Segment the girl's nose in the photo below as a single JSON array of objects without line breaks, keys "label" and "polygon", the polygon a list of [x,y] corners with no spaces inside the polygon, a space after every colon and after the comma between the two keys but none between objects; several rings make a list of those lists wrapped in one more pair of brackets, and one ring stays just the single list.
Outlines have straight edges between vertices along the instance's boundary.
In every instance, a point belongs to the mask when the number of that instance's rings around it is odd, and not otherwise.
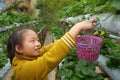
[{"label": "girl's nose", "polygon": [[36,45],[37,47],[41,47],[41,43],[38,41],[36,41]]}]

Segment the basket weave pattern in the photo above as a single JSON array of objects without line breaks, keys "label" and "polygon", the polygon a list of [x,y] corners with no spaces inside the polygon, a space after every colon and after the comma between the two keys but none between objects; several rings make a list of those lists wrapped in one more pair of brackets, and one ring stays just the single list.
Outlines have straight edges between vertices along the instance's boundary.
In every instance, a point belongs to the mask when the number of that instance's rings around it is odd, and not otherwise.
[{"label": "basket weave pattern", "polygon": [[94,36],[85,35],[83,36],[77,37],[77,43],[76,48],[77,54],[79,59],[84,59],[91,62],[96,61],[99,55],[100,50],[102,43],[102,39],[100,37]]}]

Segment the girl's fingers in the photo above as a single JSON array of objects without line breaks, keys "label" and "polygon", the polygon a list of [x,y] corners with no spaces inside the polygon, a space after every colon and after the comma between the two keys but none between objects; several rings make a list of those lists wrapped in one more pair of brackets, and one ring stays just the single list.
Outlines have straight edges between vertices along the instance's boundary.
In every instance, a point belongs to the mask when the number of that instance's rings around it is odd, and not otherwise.
[{"label": "girl's fingers", "polygon": [[98,20],[94,19],[93,18],[92,23],[94,23]]}]

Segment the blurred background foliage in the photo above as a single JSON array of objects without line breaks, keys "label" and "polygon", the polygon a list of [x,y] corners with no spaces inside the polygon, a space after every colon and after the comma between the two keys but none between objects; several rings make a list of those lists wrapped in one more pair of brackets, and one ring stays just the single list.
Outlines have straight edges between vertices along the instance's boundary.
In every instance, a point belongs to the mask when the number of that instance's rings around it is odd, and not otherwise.
[{"label": "blurred background foliage", "polygon": [[98,14],[107,12],[120,13],[120,9],[119,4],[120,6],[120,0],[37,0],[37,3],[36,8],[40,9],[40,15],[38,16],[42,16],[45,21],[45,22],[49,22],[53,20],[55,17],[55,19],[68,17],[77,16],[77,15],[90,13],[94,14]]}]

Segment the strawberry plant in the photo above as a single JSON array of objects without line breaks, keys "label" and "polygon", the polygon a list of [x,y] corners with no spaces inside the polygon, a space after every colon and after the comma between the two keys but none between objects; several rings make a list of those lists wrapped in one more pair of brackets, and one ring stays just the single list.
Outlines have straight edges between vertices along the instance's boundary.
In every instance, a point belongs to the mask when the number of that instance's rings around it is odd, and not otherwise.
[{"label": "strawberry plant", "polygon": [[114,48],[118,47],[116,43],[117,41],[113,39],[107,38],[103,38],[103,45],[102,45],[100,54],[105,55],[109,55],[113,54],[113,51],[117,50]]},{"label": "strawberry plant", "polygon": [[114,44],[116,44],[112,50],[110,50],[110,55],[107,55],[107,56],[109,59],[106,63],[109,68],[113,68],[118,69],[120,70],[120,45],[116,43]]},{"label": "strawberry plant", "polygon": [[0,36],[1,36],[0,43],[0,49],[2,49],[0,52],[0,67],[1,69],[4,65],[5,67],[5,64],[8,62],[6,52],[7,54],[6,47],[6,42],[7,42],[6,38],[8,38],[9,32],[4,32],[6,33],[1,33]]},{"label": "strawberry plant", "polygon": [[[59,39],[64,34],[62,33],[62,29],[61,28],[60,29],[58,25],[53,24],[53,26],[51,27],[50,33],[53,34],[55,39]],[[62,27],[62,26],[61,26]]]},{"label": "strawberry plant", "polygon": [[100,53],[102,55],[106,55],[104,56],[110,55],[115,52],[112,51],[115,51],[117,49],[118,45],[116,40],[114,39],[112,39],[108,37],[109,34],[110,33],[104,30],[99,30],[101,29],[97,30],[98,29],[94,30],[92,34],[95,36],[101,37],[103,41]]},{"label": "strawberry plant", "polygon": [[103,80],[103,77],[95,72],[95,66],[99,63],[95,62],[88,62],[84,60],[79,60],[77,57],[75,49],[73,49],[68,56],[68,57],[65,58],[65,61],[62,62],[63,65],[62,66],[59,70],[57,74],[57,77],[62,79],[63,80]]},{"label": "strawberry plant", "polygon": [[109,59],[106,63],[106,65],[110,68],[115,68],[120,70],[120,46],[117,42],[117,40],[109,38],[105,35],[107,35],[107,32],[99,30],[95,30],[95,33],[94,31],[93,35],[101,37],[103,40],[103,44],[102,45],[100,54],[105,56],[109,58]]},{"label": "strawberry plant", "polygon": [[0,67],[1,69],[4,65],[5,67],[5,65],[8,61],[5,53],[0,52]]},{"label": "strawberry plant", "polygon": [[119,11],[120,13],[120,8],[119,7],[120,1],[118,0],[101,0],[103,1],[99,0],[81,0],[77,2],[73,2],[73,4],[63,7],[62,9],[56,12],[55,17],[58,18],[64,18],[74,16],[72,17],[77,16],[81,14],[86,14],[90,13],[91,15],[91,13],[94,14],[99,14],[108,12],[117,13]]},{"label": "strawberry plant", "polygon": [[41,20],[39,19],[41,18],[37,17],[30,16],[24,13],[20,14],[17,13],[13,10],[9,10],[3,13],[0,13],[0,26],[2,26],[2,27],[10,25],[16,23],[26,23],[27,22]]},{"label": "strawberry plant", "polygon": [[80,2],[77,0],[37,0],[37,5],[36,6],[39,10],[40,8],[40,15],[38,16],[41,16],[43,18],[45,22],[49,23],[53,21],[53,18],[57,11],[61,10],[63,7],[73,4],[75,2]]}]

